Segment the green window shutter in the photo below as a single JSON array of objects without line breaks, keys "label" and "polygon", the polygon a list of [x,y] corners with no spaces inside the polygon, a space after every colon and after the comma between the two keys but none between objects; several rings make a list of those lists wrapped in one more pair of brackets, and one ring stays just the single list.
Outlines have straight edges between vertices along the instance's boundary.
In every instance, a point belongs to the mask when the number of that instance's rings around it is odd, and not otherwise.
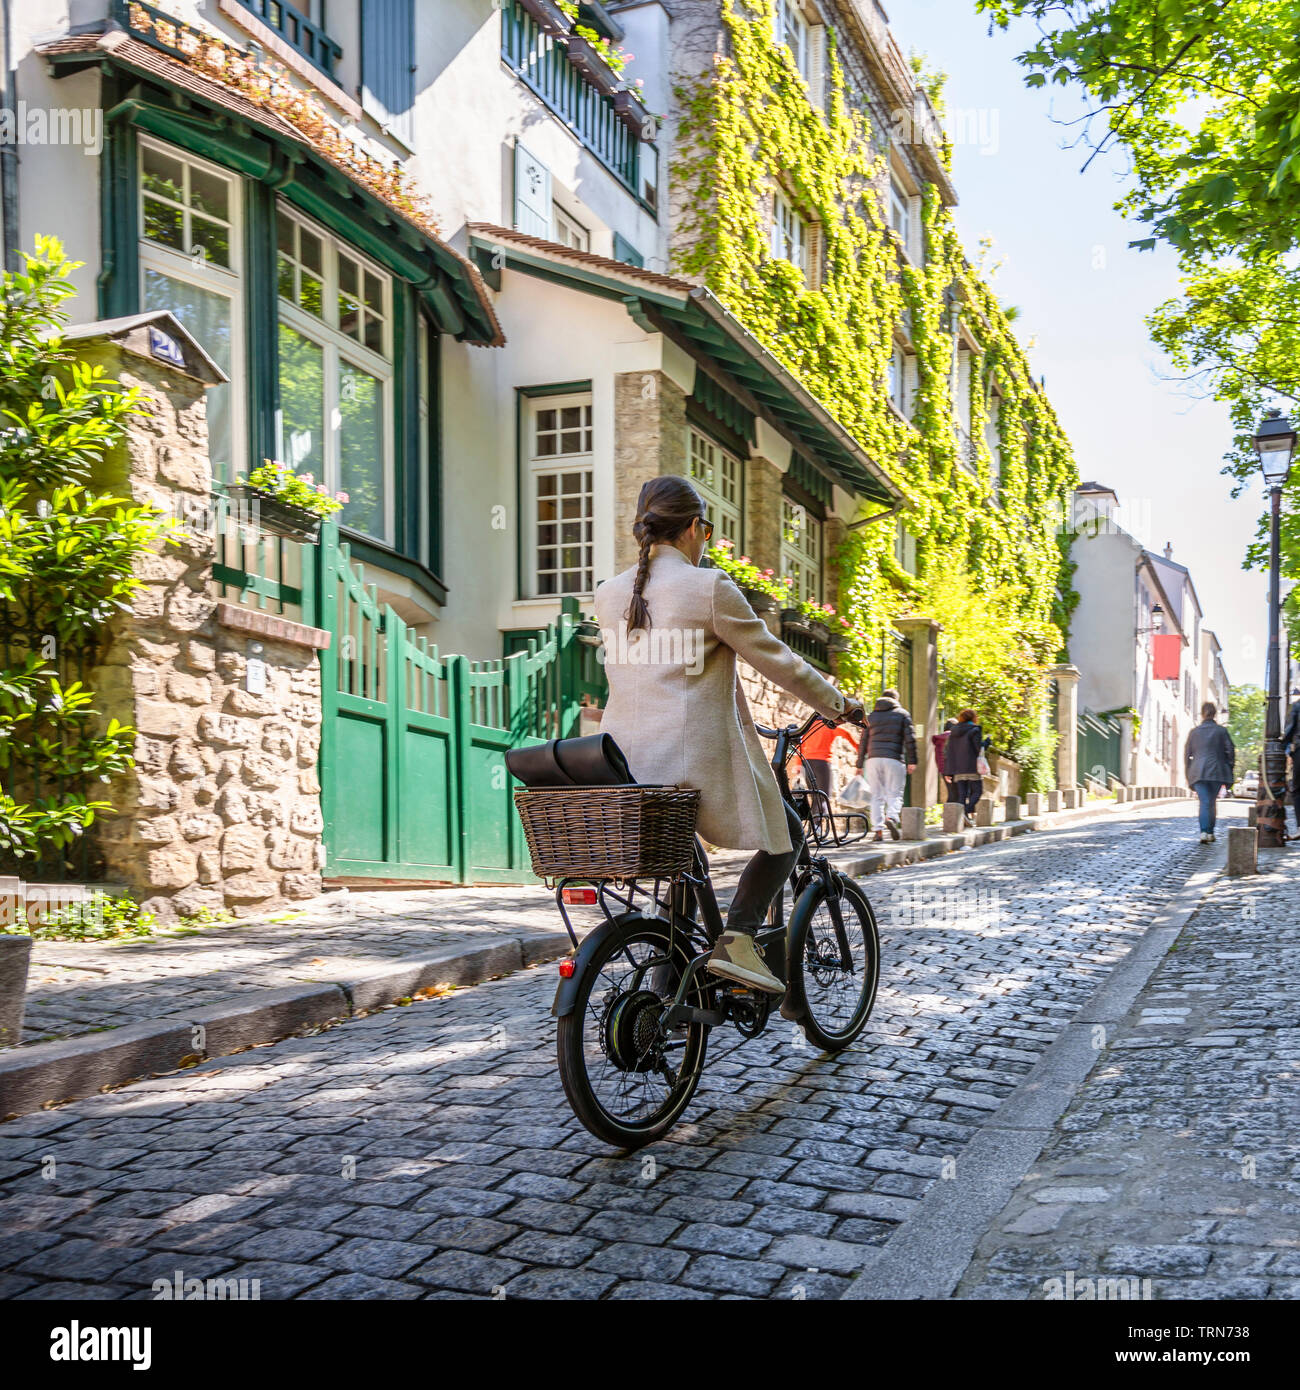
[{"label": "green window shutter", "polygon": [[413,111],[415,92],[415,45],[414,0],[363,0],[361,18],[362,108],[408,147],[413,141]]},{"label": "green window shutter", "polygon": [[552,240],[551,213],[551,177],[549,169],[518,141],[515,148],[515,199],[514,222],[515,230],[547,240]]},{"label": "green window shutter", "polygon": [[644,258],[620,233],[614,232],[613,258],[640,268],[644,268]]}]

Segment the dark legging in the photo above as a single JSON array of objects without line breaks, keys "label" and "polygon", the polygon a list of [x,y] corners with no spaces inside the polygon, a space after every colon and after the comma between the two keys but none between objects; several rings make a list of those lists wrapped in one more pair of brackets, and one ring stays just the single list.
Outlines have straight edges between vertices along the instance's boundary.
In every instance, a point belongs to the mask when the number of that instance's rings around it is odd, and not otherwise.
[{"label": "dark legging", "polygon": [[966,815],[973,815],[976,807],[983,794],[983,786],[981,778],[963,779],[958,780],[954,778],[950,784],[948,801],[960,803]]},{"label": "dark legging", "polygon": [[[765,922],[769,908],[789,876],[803,841],[803,833],[801,819],[789,804],[784,806],[792,847],[788,852],[775,854],[760,850],[753,855],[743,871],[727,914],[726,925],[728,930],[754,935]],[[688,894],[685,904],[687,915],[694,919],[697,912],[693,894]],[[701,847],[698,851],[704,873],[708,874],[708,859]]]}]

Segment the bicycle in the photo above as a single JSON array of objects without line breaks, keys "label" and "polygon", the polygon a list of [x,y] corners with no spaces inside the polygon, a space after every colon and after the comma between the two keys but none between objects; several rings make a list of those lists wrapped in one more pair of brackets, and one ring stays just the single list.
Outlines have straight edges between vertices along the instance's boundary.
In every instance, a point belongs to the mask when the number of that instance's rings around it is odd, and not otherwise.
[{"label": "bicycle", "polygon": [[[771,970],[788,986],[783,996],[758,992],[709,975],[704,967],[724,923],[698,840],[691,872],[652,886],[586,878],[559,879],[555,887],[557,905],[576,950],[564,961],[552,1013],[557,1019],[557,1061],[564,1092],[578,1120],[595,1136],[622,1149],[638,1148],[666,1134],[686,1110],[702,1074],[711,1030],[729,1021],[746,1040],[764,1031],[774,1006],[824,1052],[838,1052],[862,1033],[873,1007],[879,975],[879,936],[872,905],[858,884],[811,851],[807,834],[789,879],[793,902],[787,924],[782,893],[755,939]],[[772,762],[784,800],[792,801],[785,764],[822,717],[815,714],[802,725],[758,732],[776,741]],[[606,920],[579,942],[566,908],[576,903],[599,906]],[[806,826],[814,815],[804,797],[797,808]]]}]

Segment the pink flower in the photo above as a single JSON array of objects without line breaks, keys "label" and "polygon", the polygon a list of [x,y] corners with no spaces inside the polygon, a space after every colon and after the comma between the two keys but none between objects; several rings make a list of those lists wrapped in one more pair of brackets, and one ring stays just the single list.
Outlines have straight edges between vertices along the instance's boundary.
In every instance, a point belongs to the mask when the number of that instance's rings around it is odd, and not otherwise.
[{"label": "pink flower", "polygon": [[743,555],[739,557],[740,563],[745,564],[751,563],[748,556]]},{"label": "pink flower", "polygon": [[341,491],[336,494],[336,500],[342,503],[348,503],[350,500],[350,495],[346,492]]},{"label": "pink flower", "polygon": [[307,483],[310,483],[314,481],[313,473],[304,473],[299,476],[300,480]]}]

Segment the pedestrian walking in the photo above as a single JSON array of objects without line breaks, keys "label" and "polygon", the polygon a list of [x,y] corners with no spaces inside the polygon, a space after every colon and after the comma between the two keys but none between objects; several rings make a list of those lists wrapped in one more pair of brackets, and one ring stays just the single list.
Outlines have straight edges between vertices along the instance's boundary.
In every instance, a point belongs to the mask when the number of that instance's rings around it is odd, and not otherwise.
[{"label": "pedestrian walking", "polygon": [[1290,756],[1290,771],[1289,792],[1296,821],[1296,838],[1300,838],[1300,687],[1291,691],[1292,702],[1289,708],[1281,735],[1281,746],[1284,754]]},{"label": "pedestrian walking", "polygon": [[823,792],[827,799],[827,810],[835,792],[832,757],[834,743],[839,739],[844,739],[857,754],[861,741],[841,726],[822,725],[811,733],[804,741],[800,751],[800,758],[806,784],[809,790]]},{"label": "pedestrian walking", "polygon": [[1213,702],[1205,702],[1201,708],[1202,721],[1188,734],[1185,750],[1185,768],[1188,785],[1197,793],[1199,804],[1200,843],[1205,844],[1215,841],[1217,801],[1221,787],[1235,778],[1235,746],[1226,728],[1216,722],[1217,708]]},{"label": "pedestrian walking", "polygon": [[974,710],[969,708],[961,711],[955,725],[950,731],[944,751],[945,768],[949,782],[948,800],[962,805],[964,825],[968,828],[974,826],[974,813],[983,793],[983,775],[980,765],[982,761],[986,767],[985,753],[991,739],[985,737]]},{"label": "pedestrian walking", "polygon": [[881,841],[886,827],[895,841],[901,837],[899,819],[907,774],[915,770],[917,756],[914,729],[910,715],[899,702],[897,689],[886,689],[868,714],[857,765],[864,773],[871,797],[871,822],[874,828],[874,841]]},{"label": "pedestrian walking", "polygon": [[936,734],[932,735],[931,740],[934,751],[938,776],[945,790],[950,789],[952,781],[946,771],[945,756],[945,751],[949,736],[956,725],[956,719],[949,719],[945,724],[943,730]]}]

